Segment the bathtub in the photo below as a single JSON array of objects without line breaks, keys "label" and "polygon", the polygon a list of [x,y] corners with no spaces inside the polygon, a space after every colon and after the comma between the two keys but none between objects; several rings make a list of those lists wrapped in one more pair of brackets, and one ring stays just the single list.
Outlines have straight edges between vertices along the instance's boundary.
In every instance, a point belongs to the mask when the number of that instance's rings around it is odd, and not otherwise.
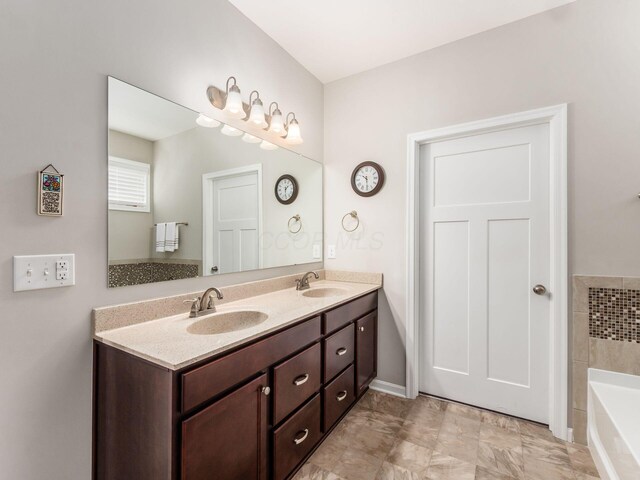
[{"label": "bathtub", "polygon": [[587,431],[589,446],[602,479],[619,480],[640,480],[640,376],[630,375],[595,369],[589,369],[588,382],[588,420]]}]

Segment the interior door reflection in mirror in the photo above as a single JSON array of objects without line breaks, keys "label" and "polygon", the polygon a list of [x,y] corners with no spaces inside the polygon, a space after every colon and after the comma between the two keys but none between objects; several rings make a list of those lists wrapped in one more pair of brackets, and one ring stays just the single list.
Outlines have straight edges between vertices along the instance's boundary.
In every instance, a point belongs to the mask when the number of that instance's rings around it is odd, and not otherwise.
[{"label": "interior door reflection in mirror", "polygon": [[[285,149],[267,150],[259,148],[259,144],[243,141],[244,135],[230,136],[222,134],[221,127],[209,128],[196,124],[197,112],[109,76],[108,161],[108,285],[114,287],[322,261],[322,164]],[[296,194],[293,202],[285,203],[278,199],[278,179],[290,175],[295,181]]]}]

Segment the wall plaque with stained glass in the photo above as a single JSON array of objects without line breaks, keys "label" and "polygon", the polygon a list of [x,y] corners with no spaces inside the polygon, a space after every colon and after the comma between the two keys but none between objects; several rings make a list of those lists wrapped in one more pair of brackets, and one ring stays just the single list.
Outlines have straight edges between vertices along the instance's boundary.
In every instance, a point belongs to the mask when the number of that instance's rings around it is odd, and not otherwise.
[{"label": "wall plaque with stained glass", "polygon": [[51,216],[62,216],[63,198],[63,179],[64,175],[60,173],[50,164],[38,173],[38,215]]}]

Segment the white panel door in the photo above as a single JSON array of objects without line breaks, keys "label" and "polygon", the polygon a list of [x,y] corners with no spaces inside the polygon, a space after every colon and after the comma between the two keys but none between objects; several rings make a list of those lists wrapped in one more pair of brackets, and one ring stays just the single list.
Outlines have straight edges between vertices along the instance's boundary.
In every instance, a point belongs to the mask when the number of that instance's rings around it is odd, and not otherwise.
[{"label": "white panel door", "polygon": [[547,424],[549,419],[548,368],[550,304],[547,294],[539,295],[533,292],[534,285],[548,285],[550,277],[550,156],[548,123],[476,135],[421,146],[420,171],[421,232],[420,259],[421,310],[420,337],[420,391]]},{"label": "white panel door", "polygon": [[257,269],[259,265],[259,218],[258,175],[256,171],[244,173],[212,179],[212,203],[211,207],[213,232],[210,238],[205,240],[213,244],[208,246],[212,252],[211,263],[207,273],[226,273]]}]

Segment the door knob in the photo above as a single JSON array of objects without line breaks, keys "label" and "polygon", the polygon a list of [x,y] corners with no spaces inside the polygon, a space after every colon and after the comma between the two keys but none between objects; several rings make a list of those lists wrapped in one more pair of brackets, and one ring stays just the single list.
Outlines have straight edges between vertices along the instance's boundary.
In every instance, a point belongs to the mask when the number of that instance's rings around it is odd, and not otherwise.
[{"label": "door knob", "polygon": [[218,268],[217,266],[213,266],[211,269],[211,273],[216,273],[218,272]]},{"label": "door knob", "polygon": [[533,292],[538,295],[544,295],[547,291],[545,286],[540,284],[539,284],[534,287],[533,288]]}]

